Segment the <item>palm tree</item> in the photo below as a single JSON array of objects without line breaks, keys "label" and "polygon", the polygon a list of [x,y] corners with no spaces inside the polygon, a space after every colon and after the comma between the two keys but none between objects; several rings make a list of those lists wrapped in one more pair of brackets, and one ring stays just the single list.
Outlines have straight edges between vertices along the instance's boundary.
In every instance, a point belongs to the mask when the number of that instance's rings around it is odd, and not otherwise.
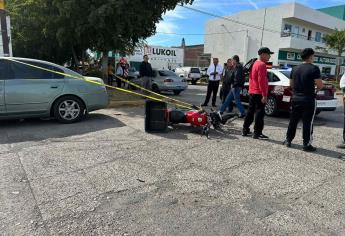
[{"label": "palm tree", "polygon": [[[325,35],[324,38],[326,45],[329,48],[337,51],[337,56],[341,58],[343,53],[345,52],[345,29],[341,30],[335,29],[335,31],[331,34]],[[339,60],[337,60],[336,73],[336,78],[338,82],[340,78],[339,73],[340,75],[340,64],[341,64]]]}]

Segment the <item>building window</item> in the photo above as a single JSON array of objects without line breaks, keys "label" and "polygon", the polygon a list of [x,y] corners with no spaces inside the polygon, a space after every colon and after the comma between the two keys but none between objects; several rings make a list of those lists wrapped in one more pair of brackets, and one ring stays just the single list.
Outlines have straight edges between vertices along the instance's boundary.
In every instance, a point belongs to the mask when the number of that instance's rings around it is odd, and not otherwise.
[{"label": "building window", "polygon": [[303,28],[302,31],[302,33],[305,33],[305,28]]},{"label": "building window", "polygon": [[322,38],[321,39],[322,43],[326,43],[325,39],[323,38],[328,34],[323,34]]},{"label": "building window", "polygon": [[284,27],[282,34],[282,37],[287,37],[291,35],[292,27],[292,25],[290,24],[285,24]]},{"label": "building window", "polygon": [[315,37],[315,41],[317,42],[321,42],[321,33],[320,32],[316,32]]},{"label": "building window", "polygon": [[308,36],[307,40],[311,40],[312,38],[312,31],[310,29],[308,32]]}]

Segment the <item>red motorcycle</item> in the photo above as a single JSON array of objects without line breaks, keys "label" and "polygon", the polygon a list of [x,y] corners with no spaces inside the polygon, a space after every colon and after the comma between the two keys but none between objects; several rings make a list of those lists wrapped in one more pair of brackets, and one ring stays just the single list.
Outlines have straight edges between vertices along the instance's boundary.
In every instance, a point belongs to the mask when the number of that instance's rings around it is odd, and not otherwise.
[{"label": "red motorcycle", "polygon": [[221,129],[221,126],[226,124],[228,121],[232,122],[240,116],[235,113],[228,113],[221,116],[216,112],[212,110],[208,112],[204,110],[196,111],[184,111],[175,109],[167,110],[168,118],[168,123],[171,125],[185,123],[191,124],[191,126],[196,127],[202,127],[202,134],[209,138],[209,132],[211,127],[217,130]]},{"label": "red motorcycle", "polygon": [[146,101],[145,122],[145,131],[150,133],[161,132],[166,132],[169,125],[182,124],[191,124],[192,127],[202,127],[202,135],[209,137],[209,132],[211,127],[217,130],[221,129],[221,126],[225,124],[230,121],[231,122],[239,117],[237,113],[231,113],[225,114],[221,116],[216,112],[212,110],[208,112],[204,110],[198,110],[198,107],[194,107],[196,110],[189,110],[185,111],[178,109],[167,109],[167,104],[163,102],[150,101]]}]

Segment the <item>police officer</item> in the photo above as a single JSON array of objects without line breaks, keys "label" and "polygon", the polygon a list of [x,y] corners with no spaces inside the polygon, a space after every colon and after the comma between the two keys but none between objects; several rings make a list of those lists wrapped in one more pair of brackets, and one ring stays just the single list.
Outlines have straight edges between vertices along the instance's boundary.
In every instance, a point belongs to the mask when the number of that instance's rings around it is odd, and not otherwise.
[{"label": "police officer", "polygon": [[[291,143],[295,137],[297,126],[300,119],[302,119],[303,123],[303,150],[309,152],[316,151],[316,148],[312,146],[313,123],[316,110],[316,92],[323,88],[323,83],[321,79],[321,75],[319,67],[313,65],[314,57],[314,50],[311,48],[307,48],[302,51],[301,56],[303,63],[298,66],[293,68],[290,77],[290,85],[293,91],[292,102],[292,111],[290,119],[289,125],[284,143],[287,147],[291,147]],[[314,90],[316,85],[316,91]]]}]

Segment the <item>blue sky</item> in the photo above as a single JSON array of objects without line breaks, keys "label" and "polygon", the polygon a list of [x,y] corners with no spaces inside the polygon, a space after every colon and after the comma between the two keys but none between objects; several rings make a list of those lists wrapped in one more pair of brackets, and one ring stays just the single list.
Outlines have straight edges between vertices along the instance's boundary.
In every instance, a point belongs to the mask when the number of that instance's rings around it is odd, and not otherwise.
[{"label": "blue sky", "polygon": [[[162,21],[157,24],[157,34],[151,37],[146,40],[149,45],[162,46],[179,46],[183,37],[185,38],[187,45],[198,44],[203,44],[204,40],[204,35],[174,35],[174,33],[185,34],[204,34],[204,26],[207,20],[211,19],[212,17],[177,6],[173,11],[170,11],[165,14]],[[209,12],[217,15],[228,16],[243,10],[248,10],[269,7],[287,3],[296,2],[315,9],[332,6],[344,4],[345,0],[265,0],[195,0],[192,6],[188,5],[190,7]]]}]

